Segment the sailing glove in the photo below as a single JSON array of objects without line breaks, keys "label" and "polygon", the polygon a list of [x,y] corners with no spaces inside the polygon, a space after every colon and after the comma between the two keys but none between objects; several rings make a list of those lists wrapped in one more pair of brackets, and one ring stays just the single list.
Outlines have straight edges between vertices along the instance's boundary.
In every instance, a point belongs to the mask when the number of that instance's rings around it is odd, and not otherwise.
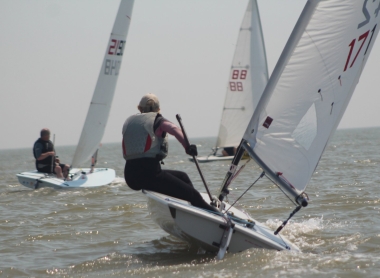
[{"label": "sailing glove", "polygon": [[198,154],[196,145],[193,144],[189,146],[186,149],[186,153],[189,155],[193,156],[197,156]]}]

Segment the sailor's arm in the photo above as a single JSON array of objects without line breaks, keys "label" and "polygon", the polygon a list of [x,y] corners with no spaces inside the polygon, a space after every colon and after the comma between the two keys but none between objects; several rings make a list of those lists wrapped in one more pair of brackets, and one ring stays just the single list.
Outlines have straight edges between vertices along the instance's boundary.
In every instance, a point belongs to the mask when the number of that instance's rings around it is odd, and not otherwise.
[{"label": "sailor's arm", "polygon": [[49,156],[54,156],[56,152],[52,151],[44,153],[42,153],[42,146],[40,144],[36,144],[34,148],[34,152],[35,154],[36,160],[42,160],[48,157]]},{"label": "sailor's arm", "polygon": [[188,145],[184,137],[182,130],[177,126],[171,122],[167,120],[163,120],[160,125],[158,129],[156,131],[156,136],[161,136],[163,132],[166,132],[174,136],[181,143],[185,150],[187,154],[196,156],[198,155],[196,145]]},{"label": "sailor's arm", "polygon": [[160,125],[156,132],[155,131],[156,136],[162,136],[162,133],[165,132],[173,136],[181,143],[185,150],[188,146],[185,140],[181,129],[171,122],[167,120],[163,120]]},{"label": "sailor's arm", "polygon": [[55,154],[55,152],[53,151],[49,152],[47,152],[40,155],[37,159],[38,160],[42,160],[48,157],[49,156],[54,156]]},{"label": "sailor's arm", "polygon": [[169,120],[163,120],[160,125],[156,131],[156,136],[162,136],[162,133],[166,132],[173,136],[181,143],[185,150],[188,146],[186,143],[185,138],[183,135],[182,130],[177,126],[171,122],[167,121]]}]

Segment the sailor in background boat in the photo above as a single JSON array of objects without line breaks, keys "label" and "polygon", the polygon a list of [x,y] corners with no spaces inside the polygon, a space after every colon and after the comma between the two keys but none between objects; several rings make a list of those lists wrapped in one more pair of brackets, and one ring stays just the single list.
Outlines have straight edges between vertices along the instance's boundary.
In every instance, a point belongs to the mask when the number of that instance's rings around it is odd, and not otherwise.
[{"label": "sailor in background boat", "polygon": [[227,147],[223,148],[222,152],[223,156],[234,156],[236,153],[237,148],[235,147]]},{"label": "sailor in background boat", "polygon": [[142,114],[131,115],[125,122],[122,130],[123,138],[123,155],[126,162],[124,172],[125,180],[128,186],[134,190],[150,190],[184,200],[188,201],[194,206],[208,210],[214,211],[218,211],[216,208],[208,204],[194,187],[187,174],[181,171],[169,170],[162,170],[160,163],[167,156],[168,150],[167,133],[173,135],[183,145],[188,155],[197,155],[197,149],[195,145],[186,145],[183,134],[181,129],[171,122],[164,118],[160,113],[160,106],[158,98],[153,94],[148,94],[143,96],[137,108]]},{"label": "sailor in background boat", "polygon": [[50,129],[45,128],[40,131],[40,138],[34,143],[33,152],[34,156],[36,160],[36,168],[38,172],[49,173],[56,173],[57,177],[63,179],[67,177],[70,166],[67,164],[60,164],[59,158],[55,158],[54,144],[50,140]]}]

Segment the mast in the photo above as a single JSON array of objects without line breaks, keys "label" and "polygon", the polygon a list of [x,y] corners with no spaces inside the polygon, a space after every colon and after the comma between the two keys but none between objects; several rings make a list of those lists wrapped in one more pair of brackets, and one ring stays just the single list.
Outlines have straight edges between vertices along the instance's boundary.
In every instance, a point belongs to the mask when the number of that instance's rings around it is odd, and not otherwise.
[{"label": "mast", "polygon": [[88,112],[74,156],[72,164],[72,168],[79,167],[91,157],[97,150],[103,136],[107,122],[120,70],[125,46],[131,18],[134,0],[121,0],[117,15],[115,20],[101,68],[98,79]]}]

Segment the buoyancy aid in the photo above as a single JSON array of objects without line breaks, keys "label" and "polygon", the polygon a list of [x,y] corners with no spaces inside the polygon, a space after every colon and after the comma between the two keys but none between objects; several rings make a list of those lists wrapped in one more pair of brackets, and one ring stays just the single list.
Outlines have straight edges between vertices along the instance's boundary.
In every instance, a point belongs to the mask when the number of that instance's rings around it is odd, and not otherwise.
[{"label": "buoyancy aid", "polygon": [[48,141],[43,140],[40,138],[35,142],[33,150],[33,154],[36,160],[36,165],[37,169],[42,168],[48,166],[52,167],[50,166],[53,164],[53,160],[51,156],[49,156],[41,160],[37,160],[36,147],[37,143],[38,144],[42,146],[41,154],[52,151],[54,151],[54,147],[52,142],[50,140]]},{"label": "buoyancy aid", "polygon": [[155,136],[155,131],[158,127],[160,122],[164,119],[160,114],[153,112],[131,115],[125,122],[123,128],[123,157],[127,160],[150,157],[151,158],[156,158],[159,160],[163,160],[167,156],[168,150],[168,143],[166,133],[163,133],[162,137]]}]

